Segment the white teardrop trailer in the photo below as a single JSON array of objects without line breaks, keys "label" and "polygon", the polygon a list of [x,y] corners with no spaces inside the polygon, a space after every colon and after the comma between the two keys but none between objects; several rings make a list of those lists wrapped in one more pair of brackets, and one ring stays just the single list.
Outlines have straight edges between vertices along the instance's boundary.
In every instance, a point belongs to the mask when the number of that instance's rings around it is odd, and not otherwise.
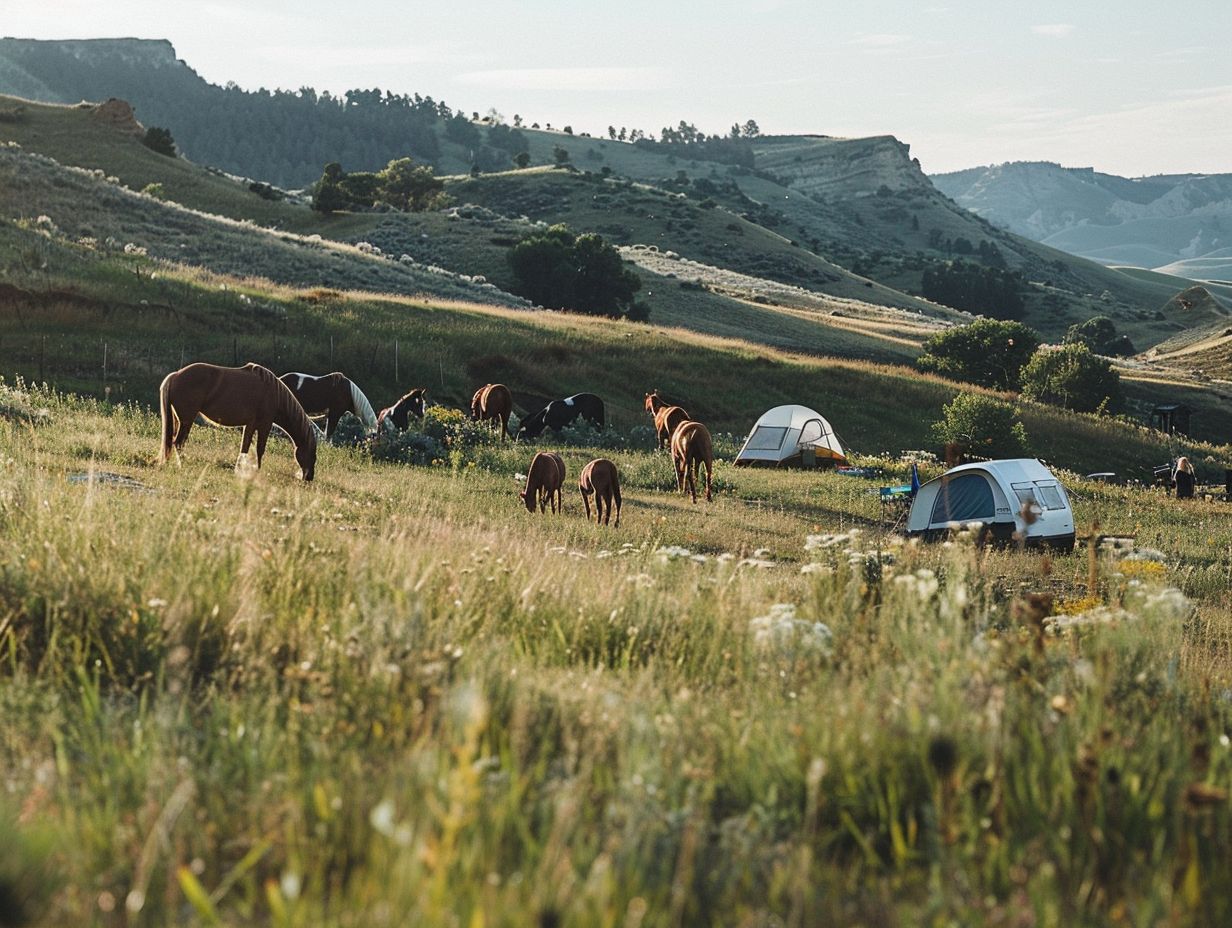
[{"label": "white teardrop trailer", "polygon": [[943,538],[954,530],[976,523],[982,525],[992,542],[1072,550],[1075,542],[1074,514],[1064,486],[1046,466],[1036,459],[1011,459],[972,463],[959,466],[920,486],[909,512],[906,529],[907,535],[929,539]]}]

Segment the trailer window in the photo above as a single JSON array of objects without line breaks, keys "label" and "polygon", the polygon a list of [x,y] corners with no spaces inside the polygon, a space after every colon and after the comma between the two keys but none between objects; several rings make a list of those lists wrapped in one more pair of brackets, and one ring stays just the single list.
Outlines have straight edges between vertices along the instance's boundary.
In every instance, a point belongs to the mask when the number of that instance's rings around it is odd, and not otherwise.
[{"label": "trailer window", "polygon": [[970,473],[960,475],[943,483],[939,490],[932,512],[931,523],[941,523],[991,520],[995,515],[995,502],[990,484],[982,474]]},{"label": "trailer window", "polygon": [[1037,494],[1045,507],[1050,510],[1063,510],[1067,507],[1057,484],[1036,483]]}]

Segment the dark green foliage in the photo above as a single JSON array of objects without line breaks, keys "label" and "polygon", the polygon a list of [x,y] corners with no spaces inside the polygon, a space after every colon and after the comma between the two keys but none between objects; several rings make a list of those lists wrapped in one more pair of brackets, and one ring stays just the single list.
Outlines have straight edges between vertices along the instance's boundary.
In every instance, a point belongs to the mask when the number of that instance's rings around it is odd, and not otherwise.
[{"label": "dark green foliage", "polygon": [[321,178],[318,182],[313,198],[312,205],[313,209],[326,214],[349,208],[350,199],[340,184],[343,173],[340,165],[335,162],[326,165]]},{"label": "dark green foliage", "polygon": [[359,210],[371,208],[378,203],[384,203],[403,211],[416,212],[436,208],[444,201],[443,181],[436,177],[430,167],[415,164],[409,157],[390,161],[381,172],[356,172],[347,174],[336,161],[327,164],[314,194],[313,208],[326,213],[342,210]]},{"label": "dark green foliage", "polygon": [[619,252],[594,232],[575,236],[565,225],[555,225],[545,231],[529,235],[510,250],[508,260],[517,282],[515,292],[545,307],[572,310],[589,314],[615,317],[634,314],[645,319],[646,308],[631,305],[641,283],[637,275],[625,269]]},{"label": "dark green foliage", "polygon": [[142,139],[144,145],[157,153],[170,157],[177,157],[178,152],[170,130],[152,126],[147,129]]},{"label": "dark green foliage", "polygon": [[1085,344],[1066,344],[1059,348],[1040,348],[1022,370],[1022,395],[1030,399],[1084,412],[1104,411],[1115,412],[1123,405],[1123,393],[1119,376],[1108,360],[1093,354]]},{"label": "dark green foliage", "polygon": [[381,200],[401,210],[415,212],[436,208],[442,200],[444,185],[443,181],[436,177],[431,167],[416,164],[409,157],[390,161],[378,175],[378,194]]},{"label": "dark green foliage", "polygon": [[969,325],[948,329],[932,336],[924,343],[924,350],[917,363],[921,369],[955,379],[1001,390],[1017,390],[1021,383],[1021,369],[1031,358],[1040,344],[1039,335],[1021,322],[981,319]]},{"label": "dark green foliage", "polygon": [[749,120],[741,130],[743,137],[733,135],[727,137],[707,136],[693,125],[683,120],[675,127],[665,127],[660,134],[661,141],[641,137],[634,142],[640,147],[667,153],[669,157],[677,156],[693,160],[702,160],[751,168],[754,164],[754,151],[748,139],[756,136],[758,132],[755,121]]},{"label": "dark green foliage", "polygon": [[255,181],[250,183],[248,189],[263,199],[271,201],[279,201],[285,198],[285,194],[280,190],[271,186],[270,184]]},{"label": "dark green foliage", "polygon": [[528,150],[529,143],[525,135],[519,129],[510,127],[502,123],[490,125],[487,131],[487,144],[490,148],[505,154],[506,164],[510,158],[514,158],[517,154]]},{"label": "dark green foliage", "polygon": [[526,168],[530,162],[530,157],[529,153],[525,151],[520,151],[513,158],[513,163],[519,168]]},{"label": "dark green foliage", "polygon": [[1068,329],[1064,339],[1065,344],[1082,344],[1094,353],[1112,356],[1127,356],[1135,353],[1133,346],[1128,337],[1117,333],[1115,323],[1106,316],[1096,316],[1081,323],[1075,324]]},{"label": "dark green foliage", "polygon": [[556,144],[553,149],[553,154],[555,165],[560,166],[566,164],[570,161],[570,156],[568,151],[564,148]]},{"label": "dark green foliage", "polygon": [[478,148],[482,142],[482,136],[478,127],[460,112],[459,112],[445,122],[445,134],[448,139],[460,145],[470,148]]},{"label": "dark green foliage", "polygon": [[943,408],[943,418],[933,425],[934,438],[943,443],[957,443],[966,453],[987,458],[1018,457],[1028,454],[1028,442],[1025,430],[1013,406],[992,397],[976,394],[959,394]]},{"label": "dark green foliage", "polygon": [[1002,319],[1015,319],[1020,317],[1025,309],[1021,293],[1023,282],[1021,275],[1015,272],[964,261],[939,262],[925,270],[922,279],[922,295],[929,299],[957,309],[989,315]]},{"label": "dark green foliage", "polygon": [[310,184],[325,161],[337,160],[363,170],[377,170],[391,159],[409,154],[431,165],[440,157],[439,129],[442,121],[452,116],[451,108],[428,97],[375,90],[350,90],[340,96],[310,88],[247,91],[232,83],[222,86],[210,84],[190,68],[181,66],[160,68],[153,79],[148,62],[135,55],[77,56],[72,49],[53,42],[7,46],[6,56],[24,70],[36,75],[61,100],[103,100],[113,96],[130,102],[145,125],[166,126],[174,135],[179,151],[194,161],[293,190]]}]

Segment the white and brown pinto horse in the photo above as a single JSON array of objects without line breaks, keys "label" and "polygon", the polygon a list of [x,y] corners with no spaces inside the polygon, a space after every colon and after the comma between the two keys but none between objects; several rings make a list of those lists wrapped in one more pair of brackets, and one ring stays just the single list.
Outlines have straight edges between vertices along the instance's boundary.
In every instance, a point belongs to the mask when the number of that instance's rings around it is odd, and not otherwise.
[{"label": "white and brown pinto horse", "polygon": [[318,376],[295,372],[284,373],[280,378],[300,403],[306,413],[312,418],[324,417],[326,421],[324,434],[327,438],[332,435],[341,417],[348,412],[354,414],[367,430],[377,427],[377,417],[369,400],[353,382],[340,371]]},{"label": "white and brown pinto horse", "polygon": [[520,495],[529,512],[534,513],[537,505],[541,513],[545,511],[549,501],[554,514],[563,510],[563,485],[566,471],[563,460],[559,454],[554,452],[539,452],[533,457],[527,474],[526,485]]},{"label": "white and brown pinto horse", "polygon": [[271,371],[253,362],[235,369],[202,363],[193,363],[166,376],[160,387],[160,410],[162,423],[161,464],[183,446],[198,414],[217,425],[243,428],[241,455],[247,455],[255,435],[258,469],[261,463],[270,431],[276,425],[289,436],[295,447],[295,456],[303,480],[310,481],[314,476],[318,431],[290,390]]}]

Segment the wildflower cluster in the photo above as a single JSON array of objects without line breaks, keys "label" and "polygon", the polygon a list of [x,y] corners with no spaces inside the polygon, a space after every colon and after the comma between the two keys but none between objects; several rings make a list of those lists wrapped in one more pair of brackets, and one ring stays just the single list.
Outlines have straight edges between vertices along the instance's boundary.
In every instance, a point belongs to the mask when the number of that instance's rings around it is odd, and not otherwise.
[{"label": "wildflower cluster", "polygon": [[771,606],[767,614],[755,617],[749,621],[749,630],[754,648],[784,656],[794,657],[806,654],[828,655],[832,647],[833,633],[827,625],[818,621],[808,621],[797,617],[797,606],[789,603],[780,603]]}]

